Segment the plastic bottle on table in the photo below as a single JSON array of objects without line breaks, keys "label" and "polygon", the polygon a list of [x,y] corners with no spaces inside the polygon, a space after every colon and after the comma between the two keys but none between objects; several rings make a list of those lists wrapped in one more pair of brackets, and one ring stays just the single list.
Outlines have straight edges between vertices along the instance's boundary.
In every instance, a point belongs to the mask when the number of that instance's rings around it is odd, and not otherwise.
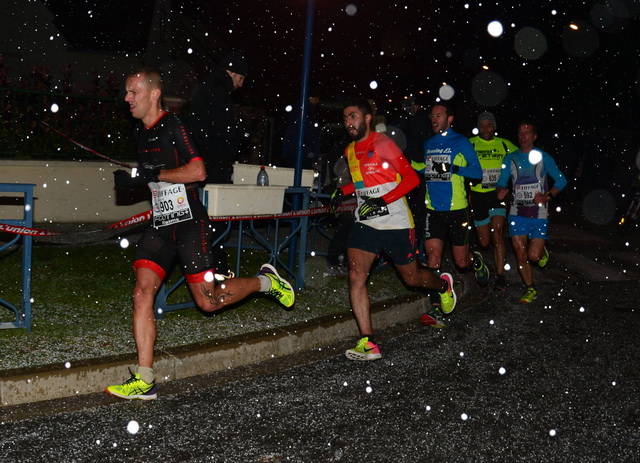
[{"label": "plastic bottle on table", "polygon": [[268,186],[269,184],[269,178],[264,166],[261,166],[259,172],[257,176],[257,185],[260,186]]}]

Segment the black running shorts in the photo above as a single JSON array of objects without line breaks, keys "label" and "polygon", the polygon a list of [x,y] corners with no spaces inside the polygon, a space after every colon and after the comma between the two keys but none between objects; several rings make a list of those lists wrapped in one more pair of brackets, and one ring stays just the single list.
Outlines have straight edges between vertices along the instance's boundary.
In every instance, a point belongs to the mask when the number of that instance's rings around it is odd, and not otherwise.
[{"label": "black running shorts", "polygon": [[202,217],[159,228],[150,227],[145,230],[138,244],[135,255],[134,264],[135,268],[143,267],[150,268],[163,280],[172,269],[178,257],[184,273],[189,281],[194,281],[190,276],[202,275],[209,271],[215,271],[212,252],[212,227],[208,217]]},{"label": "black running shorts", "polygon": [[506,217],[507,207],[504,201],[499,200],[495,191],[483,193],[471,191],[471,208],[474,221],[477,226],[488,224],[494,215],[498,215]]},{"label": "black running shorts", "polygon": [[469,214],[467,209],[461,209],[452,211],[438,211],[428,210],[425,227],[425,240],[434,239],[438,239],[445,241],[450,236],[452,246],[463,246],[469,244],[469,229],[471,225]]},{"label": "black running shorts", "polygon": [[415,229],[401,229],[379,230],[363,224],[357,221],[352,227],[347,243],[347,248],[351,248],[358,249],[379,255],[383,253],[393,261],[397,265],[405,265],[411,263],[415,258],[416,254]]}]

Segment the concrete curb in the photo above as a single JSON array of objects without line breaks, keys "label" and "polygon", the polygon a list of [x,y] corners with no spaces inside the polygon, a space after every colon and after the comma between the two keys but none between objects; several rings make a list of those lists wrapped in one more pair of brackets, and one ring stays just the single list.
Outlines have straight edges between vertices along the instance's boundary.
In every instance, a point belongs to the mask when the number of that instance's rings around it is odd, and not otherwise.
[{"label": "concrete curb", "polygon": [[[159,384],[167,382],[222,371],[320,348],[350,338],[357,338],[359,334],[352,313],[342,313],[290,326],[237,336],[218,341],[190,345],[156,353],[154,368]],[[121,383],[127,376],[127,369],[138,363],[134,354],[73,362],[69,366],[58,364],[0,372],[0,408],[10,406],[78,396],[103,392],[105,385]],[[376,332],[394,325],[418,320],[430,305],[425,293],[415,292],[378,303],[372,304],[372,321]],[[464,297],[470,297],[479,291],[471,273],[454,276],[459,308]]]},{"label": "concrete curb", "polygon": [[[160,383],[226,370],[329,345],[337,341],[359,336],[353,316],[349,313],[312,320],[307,323],[229,338],[218,342],[186,346],[157,354],[154,369]],[[0,373],[0,402],[3,407],[101,392],[106,385],[120,382],[127,376],[127,368],[136,364],[136,356],[128,355],[79,362],[68,367],[59,364],[33,368],[12,370]],[[424,311],[429,301],[421,294],[412,294],[372,306],[373,325],[378,329],[417,319]]]}]

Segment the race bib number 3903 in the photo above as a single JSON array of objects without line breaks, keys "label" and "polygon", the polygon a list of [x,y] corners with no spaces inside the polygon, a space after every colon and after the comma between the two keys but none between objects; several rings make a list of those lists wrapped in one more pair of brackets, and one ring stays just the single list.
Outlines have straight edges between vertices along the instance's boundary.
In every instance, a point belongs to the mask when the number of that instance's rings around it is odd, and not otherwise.
[{"label": "race bib number 3903", "polygon": [[171,184],[164,186],[158,186],[158,188],[152,188],[153,222],[153,227],[161,227],[192,219],[192,214],[186,193],[186,188],[184,184]]}]

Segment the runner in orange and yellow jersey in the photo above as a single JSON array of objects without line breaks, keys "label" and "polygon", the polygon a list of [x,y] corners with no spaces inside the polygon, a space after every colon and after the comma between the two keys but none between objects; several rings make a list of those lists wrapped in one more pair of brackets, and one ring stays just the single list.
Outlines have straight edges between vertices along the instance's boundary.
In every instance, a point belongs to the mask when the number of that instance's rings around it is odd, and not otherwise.
[{"label": "runner in orange and yellow jersey", "polygon": [[380,349],[373,335],[367,282],[372,266],[382,253],[393,262],[399,274],[408,286],[438,291],[442,306],[448,314],[455,308],[456,300],[452,277],[446,273],[438,277],[427,269],[419,267],[416,258],[416,248],[414,224],[405,196],[419,183],[417,175],[396,144],[387,136],[371,131],[372,109],[365,99],[354,99],[346,102],[343,107],[343,123],[352,141],[345,150],[352,182],[336,190],[332,197],[331,205],[333,209],[347,196],[355,194],[357,200],[356,219],[347,243],[347,253],[349,268],[349,291],[352,308],[361,336],[355,347],[345,351],[348,359],[361,361],[381,359]]}]

